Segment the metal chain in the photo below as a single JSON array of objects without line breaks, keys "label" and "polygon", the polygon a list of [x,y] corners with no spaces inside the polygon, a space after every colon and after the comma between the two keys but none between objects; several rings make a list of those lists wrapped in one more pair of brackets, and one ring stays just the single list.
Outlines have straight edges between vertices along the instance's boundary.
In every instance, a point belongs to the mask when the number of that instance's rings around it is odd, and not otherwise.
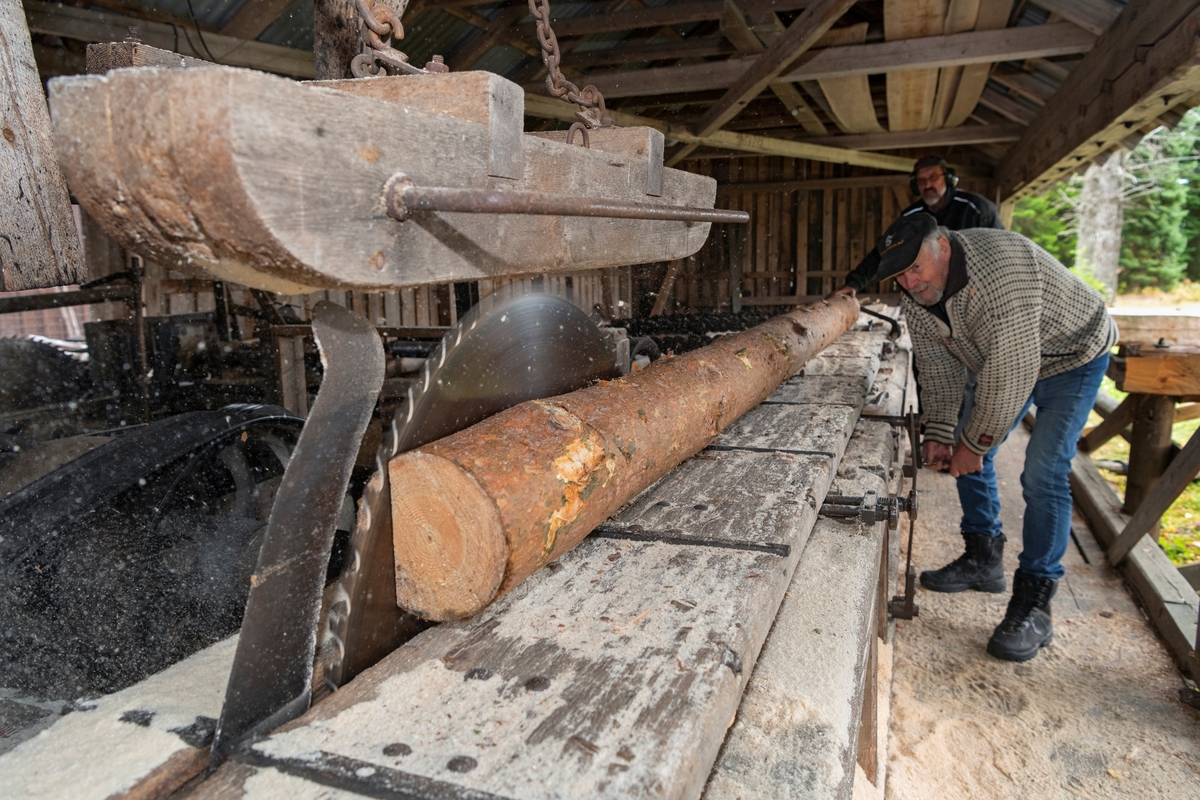
[{"label": "metal chain", "polygon": [[587,85],[581,90],[573,83],[565,78],[560,68],[561,52],[550,22],[549,0],[528,0],[530,12],[536,22],[537,37],[542,50],[543,62],[549,72],[545,81],[552,96],[577,104],[580,110],[576,112],[576,117],[589,128],[610,127],[614,124],[612,119],[606,116],[604,99],[600,91],[593,85]]},{"label": "metal chain", "polygon": [[389,40],[393,38],[402,39],[405,33],[400,20],[410,0],[399,0],[399,10],[394,10],[382,0],[354,0],[362,23],[360,34],[367,52],[363,52],[351,61],[351,70],[356,78],[378,76],[382,70],[389,74],[401,73],[418,74],[425,71],[410,64],[406,54],[392,47]]}]

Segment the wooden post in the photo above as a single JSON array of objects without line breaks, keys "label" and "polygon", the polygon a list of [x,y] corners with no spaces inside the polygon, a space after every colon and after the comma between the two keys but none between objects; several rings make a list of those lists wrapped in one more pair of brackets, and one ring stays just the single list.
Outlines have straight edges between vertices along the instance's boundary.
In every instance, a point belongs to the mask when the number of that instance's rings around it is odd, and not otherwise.
[{"label": "wooden post", "polygon": [[456,434],[400,456],[389,463],[398,605],[432,620],[470,617],[572,547],[623,505],[678,464],[711,443],[720,431],[768,396],[782,382],[854,323],[860,310],[856,300],[840,297],[805,307],[682,356],[659,359],[651,368],[553,399],[523,403]]},{"label": "wooden post", "polygon": [[[1174,411],[1174,398],[1160,395],[1141,395],[1137,401],[1137,407],[1133,422],[1133,436],[1130,443],[1129,467],[1123,512],[1131,514],[1136,511],[1156,480],[1163,474],[1170,462],[1171,439]],[[1156,539],[1157,524],[1149,531]]]},{"label": "wooden post", "polygon": [[354,0],[316,0],[314,8],[314,56],[315,76],[317,80],[329,80],[353,78],[350,66],[352,59],[360,53],[361,43],[359,36],[360,23]]},{"label": "wooden post", "polygon": [[0,291],[13,291],[83,282],[83,261],[67,189],[52,142],[49,114],[33,55],[32,44],[21,3],[16,0],[0,0],[0,210]]}]

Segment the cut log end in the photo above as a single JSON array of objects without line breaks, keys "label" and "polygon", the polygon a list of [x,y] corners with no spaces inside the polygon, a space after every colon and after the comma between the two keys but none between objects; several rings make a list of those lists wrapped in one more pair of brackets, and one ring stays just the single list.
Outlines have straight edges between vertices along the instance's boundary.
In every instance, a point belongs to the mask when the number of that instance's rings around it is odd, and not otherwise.
[{"label": "cut log end", "polygon": [[429,453],[413,451],[390,461],[389,474],[393,486],[404,490],[392,492],[393,533],[396,553],[397,605],[426,618],[438,621],[470,617],[488,605],[499,591],[508,558],[508,548],[499,512],[494,502],[473,479],[453,463]]}]

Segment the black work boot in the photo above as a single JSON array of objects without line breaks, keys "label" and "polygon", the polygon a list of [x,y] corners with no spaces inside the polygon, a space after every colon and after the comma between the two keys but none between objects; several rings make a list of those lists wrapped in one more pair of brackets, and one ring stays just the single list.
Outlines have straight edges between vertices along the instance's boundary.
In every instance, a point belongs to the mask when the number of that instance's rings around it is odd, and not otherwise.
[{"label": "black work boot", "polygon": [[952,593],[973,590],[991,593],[1002,593],[1007,587],[1002,560],[1005,538],[1003,534],[995,537],[963,531],[962,535],[966,546],[965,553],[943,568],[921,572],[920,579],[922,586],[933,591]]},{"label": "black work boot", "polygon": [[987,646],[988,653],[1002,660],[1022,662],[1034,658],[1040,649],[1052,641],[1053,633],[1050,601],[1056,591],[1057,583],[1056,579],[1032,577],[1018,570],[1014,576],[1013,594],[1004,619],[995,630]]}]

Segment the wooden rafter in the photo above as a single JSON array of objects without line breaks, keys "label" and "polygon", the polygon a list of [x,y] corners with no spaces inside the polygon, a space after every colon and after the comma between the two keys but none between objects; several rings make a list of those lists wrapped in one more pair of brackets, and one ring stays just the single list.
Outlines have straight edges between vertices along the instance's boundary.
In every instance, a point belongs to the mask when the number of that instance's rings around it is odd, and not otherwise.
[{"label": "wooden rafter", "polygon": [[[556,35],[560,38],[601,33],[606,33],[708,21],[720,20],[725,12],[724,0],[693,0],[692,2],[678,3],[663,7],[634,9],[606,15],[597,15],[567,19],[554,19],[553,24]],[[761,9],[784,11],[799,9],[811,5],[811,0],[749,0],[741,5],[745,11]],[[516,29],[524,35],[533,36],[534,24],[524,24]]]},{"label": "wooden rafter", "polygon": [[[1095,37],[1069,22],[1022,28],[974,32],[884,43],[831,47],[816,51],[802,64],[778,76],[772,82],[792,83],[858,75],[883,73],[892,70],[923,69],[980,64],[989,67],[994,62],[1086,53],[1094,46]],[[607,98],[643,96],[670,92],[699,91],[727,88],[758,59],[754,55],[715,62],[609,73],[590,73],[587,80],[602,90]]]},{"label": "wooden rafter", "polygon": [[1083,28],[1097,35],[1104,33],[1120,14],[1123,6],[1111,0],[1036,0],[1038,5]]},{"label": "wooden rafter", "polygon": [[[23,1],[29,31],[89,42],[106,42],[121,41],[127,37],[129,26],[136,26],[144,43],[167,50],[177,50],[183,55],[207,59],[207,54],[201,50],[194,30],[190,41],[170,25],[103,11],[55,5],[34,0]],[[310,78],[315,75],[312,52],[235,38],[208,32],[204,41],[218,61],[229,66],[245,67],[292,76]]]},{"label": "wooden rafter", "polygon": [[[706,136],[699,136],[689,127],[609,109],[609,114],[619,126],[647,126],[662,131],[668,140],[752,153],[868,167],[899,172],[910,172],[915,159],[838,148],[720,130]],[[566,122],[574,121],[575,106],[543,95],[526,94],[525,115],[554,119]]]},{"label": "wooden rafter", "polygon": [[1018,198],[1040,190],[1113,147],[1143,125],[1200,90],[1200,0],[1132,0],[1117,19],[1039,113],[998,171],[997,184],[1001,197]]},{"label": "wooden rafter", "polygon": [[788,28],[730,87],[726,94],[702,116],[695,129],[696,136],[705,136],[718,130],[735,116],[797,58],[807,50],[854,4],[854,0],[818,0],[807,7]]},{"label": "wooden rafter", "polygon": [[966,126],[958,128],[908,132],[888,132],[872,134],[814,137],[804,140],[811,143],[866,151],[924,147],[939,147],[1017,141],[1025,128],[1021,125],[1013,124]]},{"label": "wooden rafter", "polygon": [[220,34],[236,38],[251,40],[257,39],[295,0],[247,0],[228,22],[220,30]]}]

